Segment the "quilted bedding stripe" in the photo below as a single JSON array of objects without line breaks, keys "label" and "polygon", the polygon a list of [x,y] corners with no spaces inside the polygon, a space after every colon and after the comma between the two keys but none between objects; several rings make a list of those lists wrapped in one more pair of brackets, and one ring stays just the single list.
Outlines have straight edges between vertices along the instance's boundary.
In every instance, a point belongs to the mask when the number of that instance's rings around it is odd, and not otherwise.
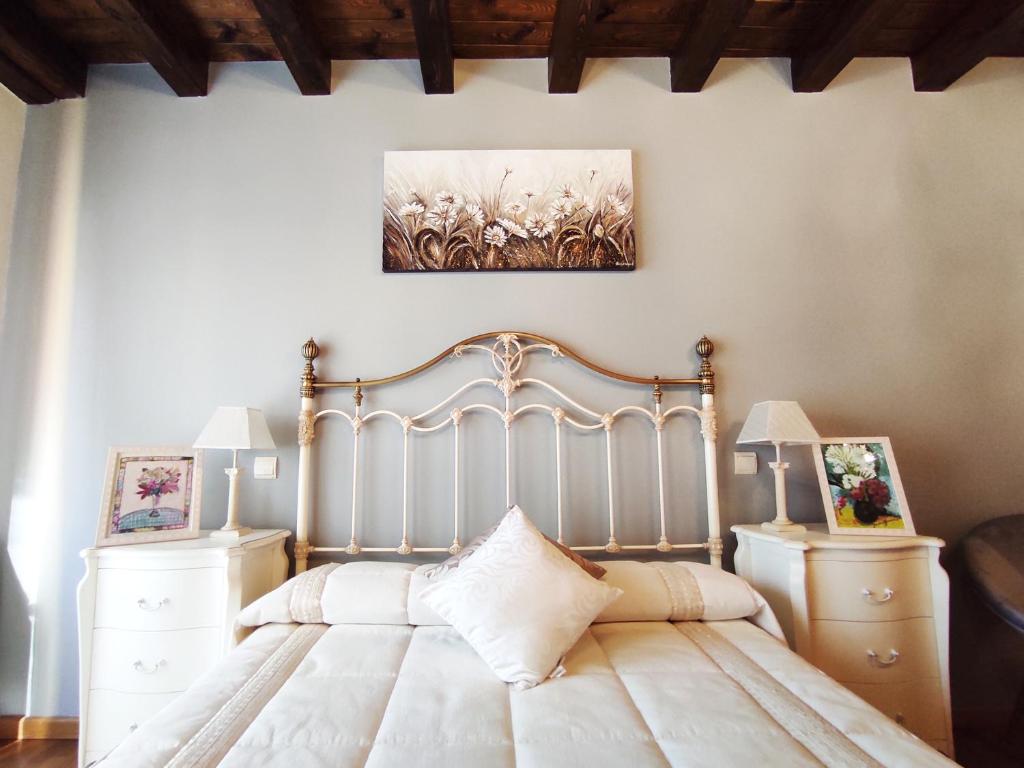
[{"label": "quilted bedding stripe", "polygon": [[523,692],[501,683],[452,628],[445,626],[349,625],[267,626],[257,631],[197,685],[127,739],[102,762],[102,768],[165,766],[197,768],[322,767],[479,766],[538,768],[545,766],[718,766],[953,765],[748,622],[738,621],[706,623],[620,622],[593,625],[566,658],[566,675]]}]

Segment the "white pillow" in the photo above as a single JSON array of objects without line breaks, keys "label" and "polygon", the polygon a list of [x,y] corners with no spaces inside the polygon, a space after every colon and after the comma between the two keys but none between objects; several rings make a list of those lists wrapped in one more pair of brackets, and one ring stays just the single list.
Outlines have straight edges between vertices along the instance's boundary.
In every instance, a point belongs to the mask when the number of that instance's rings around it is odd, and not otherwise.
[{"label": "white pillow", "polygon": [[593,578],[551,545],[518,507],[513,507],[490,538],[448,578],[423,590],[419,598],[454,627],[502,680],[523,688],[532,687],[552,675],[562,658],[601,611],[624,593]]}]

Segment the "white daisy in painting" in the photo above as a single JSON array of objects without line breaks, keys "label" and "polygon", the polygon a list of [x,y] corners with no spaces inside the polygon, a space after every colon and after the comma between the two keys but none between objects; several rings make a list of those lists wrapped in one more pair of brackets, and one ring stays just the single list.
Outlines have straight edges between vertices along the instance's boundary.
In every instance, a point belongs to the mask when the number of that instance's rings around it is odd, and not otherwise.
[{"label": "white daisy in painting", "polygon": [[438,206],[452,207],[457,209],[462,207],[464,201],[462,197],[456,193],[455,193],[444,190],[439,192],[435,196],[435,200]]},{"label": "white daisy in painting", "polygon": [[501,226],[493,225],[486,228],[483,235],[484,241],[499,248],[504,247],[508,240],[508,236],[505,230]]},{"label": "white daisy in painting", "polygon": [[436,207],[426,214],[426,218],[428,223],[435,227],[442,227],[447,228],[454,224],[457,217],[457,212],[453,207],[444,206],[442,207]]},{"label": "white daisy in painting", "polygon": [[540,239],[553,233],[555,228],[554,222],[542,215],[528,217],[525,222],[526,228],[534,235]]},{"label": "white daisy in painting", "polygon": [[474,202],[470,202],[465,205],[465,212],[471,222],[479,226],[483,225],[485,220],[484,213],[480,205]]},{"label": "white daisy in painting", "polygon": [[629,209],[627,205],[617,196],[613,194],[607,195],[607,200],[610,206],[618,215],[623,216],[627,214]]},{"label": "white daisy in painting", "polygon": [[508,233],[524,239],[528,237],[529,233],[521,226],[517,222],[504,218],[497,219],[497,223],[506,229]]},{"label": "white daisy in painting", "polygon": [[533,197],[537,195],[536,191],[528,187],[524,187],[519,190],[519,194],[524,197],[528,199]]},{"label": "white daisy in painting", "polygon": [[426,208],[418,202],[413,201],[405,204],[400,208],[399,213],[403,216],[416,216],[423,213]]},{"label": "white daisy in painting", "polygon": [[551,218],[557,221],[565,218],[569,216],[573,213],[574,205],[572,198],[561,197],[552,204],[549,210],[549,214]]},{"label": "white daisy in painting", "polygon": [[559,196],[563,199],[574,200],[578,198],[578,193],[570,184],[566,184],[561,187]]},{"label": "white daisy in painting", "polygon": [[510,202],[504,206],[504,211],[514,216],[519,214],[525,211],[525,206],[518,202]]},{"label": "white daisy in painting", "polygon": [[[867,446],[863,444],[834,444],[827,447],[823,458],[831,465],[833,473],[844,475],[843,482],[845,488],[851,488],[857,485],[847,485],[847,478],[856,476],[865,479],[874,478],[877,473],[875,467],[875,457],[867,450]],[[849,482],[853,482],[852,478]]]}]

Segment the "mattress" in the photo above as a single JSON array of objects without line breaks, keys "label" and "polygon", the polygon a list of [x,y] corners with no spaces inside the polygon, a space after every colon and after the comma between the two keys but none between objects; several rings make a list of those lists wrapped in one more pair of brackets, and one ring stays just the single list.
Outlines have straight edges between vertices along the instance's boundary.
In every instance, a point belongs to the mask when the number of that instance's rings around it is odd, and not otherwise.
[{"label": "mattress", "polygon": [[[182,768],[282,766],[309,768],[421,766],[823,766],[946,766],[954,764],[787,649],[782,642],[746,619],[690,621],[606,621],[592,624],[564,659],[565,674],[523,691],[501,682],[453,628],[440,623],[411,623],[398,612],[388,620],[333,623],[264,623],[174,702],[132,734],[99,764],[104,768],[167,766]],[[386,587],[366,600],[373,611],[387,611]],[[269,603],[249,615],[274,612]],[[293,605],[302,585],[286,596]],[[406,602],[411,579],[405,575]]]}]

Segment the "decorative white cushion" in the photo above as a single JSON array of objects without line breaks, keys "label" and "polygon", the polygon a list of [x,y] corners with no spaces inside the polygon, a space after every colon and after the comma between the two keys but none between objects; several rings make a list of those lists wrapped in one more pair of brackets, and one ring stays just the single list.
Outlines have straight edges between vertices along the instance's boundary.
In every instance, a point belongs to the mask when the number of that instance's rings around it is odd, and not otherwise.
[{"label": "decorative white cushion", "polygon": [[557,672],[560,660],[604,608],[623,594],[621,590],[594,579],[550,544],[518,507],[513,507],[490,538],[449,577],[420,592],[420,600],[451,624],[489,665],[499,678],[520,688],[532,687]]}]

